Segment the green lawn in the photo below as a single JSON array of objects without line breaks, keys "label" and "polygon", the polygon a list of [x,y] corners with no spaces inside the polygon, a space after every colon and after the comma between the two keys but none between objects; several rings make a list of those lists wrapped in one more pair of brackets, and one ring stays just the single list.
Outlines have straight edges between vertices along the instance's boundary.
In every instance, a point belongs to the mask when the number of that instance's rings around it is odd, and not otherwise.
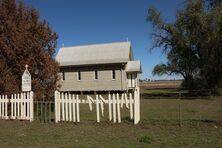
[{"label": "green lawn", "polygon": [[[141,120],[140,124],[135,126],[132,122],[128,121],[128,117],[129,111],[125,109],[121,111],[123,120],[121,124],[113,124],[107,121],[107,108],[101,123],[96,123],[95,106],[93,112],[89,111],[88,105],[81,105],[81,122],[77,124],[72,123],[42,124],[37,122],[11,121],[0,120],[0,139],[1,147],[165,147],[213,147],[222,147],[222,97],[213,97],[209,99],[178,100],[176,99],[141,99]],[[179,114],[181,113],[182,128],[179,125]],[[181,107],[181,112],[179,110],[179,103]]]}]

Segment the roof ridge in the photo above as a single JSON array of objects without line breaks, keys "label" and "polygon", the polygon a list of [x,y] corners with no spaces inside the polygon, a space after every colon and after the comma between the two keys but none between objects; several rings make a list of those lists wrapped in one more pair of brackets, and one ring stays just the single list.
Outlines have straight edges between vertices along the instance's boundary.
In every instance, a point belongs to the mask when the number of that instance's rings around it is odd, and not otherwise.
[{"label": "roof ridge", "polygon": [[124,43],[130,43],[131,45],[131,41],[118,41],[120,42],[115,42],[103,43],[99,43],[85,44],[86,45],[82,44],[84,45],[78,45],[70,46],[60,47],[63,48],[67,48],[80,47],[94,46],[105,45],[113,44]]}]

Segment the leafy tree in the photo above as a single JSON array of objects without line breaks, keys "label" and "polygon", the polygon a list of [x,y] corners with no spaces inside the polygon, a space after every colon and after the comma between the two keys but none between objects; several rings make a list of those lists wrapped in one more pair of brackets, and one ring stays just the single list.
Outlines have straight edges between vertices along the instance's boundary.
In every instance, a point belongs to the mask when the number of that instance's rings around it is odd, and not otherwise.
[{"label": "leafy tree", "polygon": [[152,35],[154,40],[154,48],[161,47],[164,52],[167,56],[168,61],[164,64],[159,64],[154,67],[153,74],[157,74],[161,75],[166,74],[172,74],[181,75],[184,79],[184,86],[189,89],[198,88],[208,88],[221,87],[222,83],[222,39],[222,7],[221,3],[214,7],[211,7],[211,9],[206,9],[206,3],[202,0],[187,0],[184,8],[176,13],[176,21],[168,23],[163,20],[161,16],[160,12],[153,7],[149,8],[148,13],[147,20],[153,24],[155,30]]},{"label": "leafy tree", "polygon": [[40,99],[44,95],[49,96],[53,95],[53,93],[57,86],[56,84],[58,79],[58,65],[53,56],[55,52],[56,45],[57,35],[50,27],[45,20],[40,20],[38,12],[34,7],[25,6],[22,2],[16,3],[16,0],[0,0],[0,72],[0,93],[13,93],[21,91],[21,77],[25,69],[25,65],[28,64],[29,66],[29,70],[32,76],[32,87],[36,97]]},{"label": "leafy tree", "polygon": [[206,0],[206,2],[209,7],[209,8],[213,8],[219,6],[221,4],[222,0]]}]

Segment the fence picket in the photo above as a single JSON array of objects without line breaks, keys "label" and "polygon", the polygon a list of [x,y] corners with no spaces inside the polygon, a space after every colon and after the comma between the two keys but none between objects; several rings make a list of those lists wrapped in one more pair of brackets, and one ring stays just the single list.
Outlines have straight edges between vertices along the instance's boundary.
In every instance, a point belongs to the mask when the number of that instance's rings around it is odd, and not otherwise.
[{"label": "fence picket", "polygon": [[97,118],[97,122],[100,122],[100,118],[99,105],[99,99],[97,94],[96,97],[96,110]]},{"label": "fence picket", "polygon": [[[11,120],[13,117],[13,113],[14,115],[13,110],[14,102],[12,100],[11,102],[11,118],[10,116]],[[11,99],[13,100],[13,95],[11,95]]]},{"label": "fence picket", "polygon": [[120,105],[119,94],[117,92],[117,111],[118,123],[122,122],[121,121],[120,109]]},{"label": "fence picket", "polygon": [[111,95],[109,91],[108,98],[108,103],[109,115],[109,119],[111,122],[112,118],[112,112],[111,99]]},{"label": "fence picket", "polygon": [[[17,96],[17,102],[18,100],[17,106],[18,104],[17,109],[17,117],[19,117],[21,116],[21,97],[18,93]],[[21,118],[19,118],[19,119],[20,119]]]},{"label": "fence picket", "polygon": [[130,107],[129,105],[130,111],[130,118],[132,121],[133,117],[133,106],[132,97],[132,93],[130,93],[129,95],[129,99]]},{"label": "fence picket", "polygon": [[2,118],[2,95],[0,95],[0,118]]},{"label": "fence picket", "polygon": [[70,93],[68,98],[69,112],[69,121],[72,121],[71,106],[71,95]]},{"label": "fence picket", "polygon": [[18,104],[17,99],[17,94],[15,94],[14,97],[14,111],[15,115],[14,113],[14,119],[16,119],[17,113],[17,107],[18,109],[17,105],[18,107],[17,102]]},{"label": "fence picket", "polygon": [[4,120],[5,117],[5,96],[3,94],[3,105],[2,116]]},{"label": "fence picket", "polygon": [[65,121],[64,116],[65,109],[64,106],[64,94],[62,92],[61,96],[62,94],[61,104],[62,102],[62,121]]},{"label": "fence picket", "polygon": [[113,94],[113,102],[112,100],[113,106],[113,122],[116,123],[116,105],[115,94]]},{"label": "fence picket", "polygon": [[30,122],[32,122],[34,118],[34,102],[33,98],[34,96],[33,92],[30,92],[30,99],[29,97],[30,101]]},{"label": "fence picket", "polygon": [[25,102],[24,98],[26,97],[26,93],[21,93],[20,103],[21,105],[20,111],[21,109],[21,115],[20,119],[24,119],[24,100]]},{"label": "fence picket", "polygon": [[136,88],[134,92],[134,124],[138,124],[138,123],[140,119],[140,92],[139,88]]},{"label": "fence picket", "polygon": [[7,120],[8,118],[8,98],[6,94],[5,103],[6,108],[5,111],[6,111],[5,116]]},{"label": "fence picket", "polygon": [[65,121],[68,121],[68,104],[67,93],[65,93]]},{"label": "fence picket", "polygon": [[60,110],[58,108],[59,105],[58,100],[58,91],[55,91],[54,95],[55,99],[55,122],[57,123],[59,121],[58,118],[58,113]]},{"label": "fence picket", "polygon": [[79,98],[78,93],[76,97],[77,107],[76,105],[77,109],[77,122],[80,122],[80,118],[79,105]]},{"label": "fence picket", "polygon": [[[30,117],[30,111],[31,113],[30,106],[30,101],[31,101],[30,97],[30,93],[27,93],[28,97],[27,97],[25,102],[27,109],[27,111],[25,111],[26,115],[26,118],[29,119]],[[25,107],[25,109],[26,109],[26,108]]]},{"label": "fence picket", "polygon": [[73,122],[76,122],[76,111],[75,104],[76,106],[75,99],[75,95],[73,93],[72,97],[73,95],[72,99],[73,111],[72,115],[73,113]]},{"label": "fence picket", "polygon": [[58,121],[62,120],[61,119],[61,94],[58,92],[57,91],[58,97],[57,95],[58,99]]}]

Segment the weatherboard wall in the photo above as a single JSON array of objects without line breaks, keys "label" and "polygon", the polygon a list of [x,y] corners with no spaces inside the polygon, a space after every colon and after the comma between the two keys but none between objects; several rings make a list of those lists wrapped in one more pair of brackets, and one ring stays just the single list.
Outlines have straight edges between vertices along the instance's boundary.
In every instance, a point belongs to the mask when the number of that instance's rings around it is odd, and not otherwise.
[{"label": "weatherboard wall", "polygon": [[[92,66],[72,67],[65,67],[61,68],[60,73],[61,78],[60,82],[61,86],[60,91],[103,91],[122,90],[126,90],[127,86],[126,74],[124,69],[125,65],[121,64],[117,64],[119,65],[106,65]],[[115,70],[115,73],[116,79],[112,80],[112,70]],[[82,72],[81,73],[81,80],[78,80],[78,71]],[[95,79],[95,70],[97,70],[98,74],[98,79]],[[65,80],[62,80],[62,75],[63,71],[65,74]]]}]

